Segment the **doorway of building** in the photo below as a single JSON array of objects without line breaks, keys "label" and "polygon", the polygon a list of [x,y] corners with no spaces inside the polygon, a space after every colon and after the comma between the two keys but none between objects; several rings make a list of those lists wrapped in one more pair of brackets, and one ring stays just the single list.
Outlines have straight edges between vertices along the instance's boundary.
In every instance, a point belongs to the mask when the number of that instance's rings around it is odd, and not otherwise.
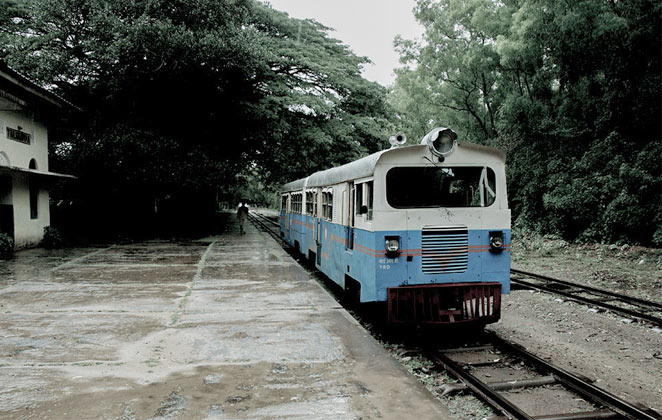
[{"label": "doorway of building", "polygon": [[4,233],[14,239],[14,219],[13,212],[12,189],[12,177],[5,175],[0,175],[0,233]]}]

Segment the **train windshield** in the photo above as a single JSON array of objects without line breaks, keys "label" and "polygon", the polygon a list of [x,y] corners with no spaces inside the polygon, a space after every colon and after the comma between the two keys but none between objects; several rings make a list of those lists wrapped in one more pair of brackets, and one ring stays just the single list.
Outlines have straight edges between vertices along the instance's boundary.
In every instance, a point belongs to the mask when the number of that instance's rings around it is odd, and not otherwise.
[{"label": "train windshield", "polygon": [[395,208],[443,207],[484,207],[492,205],[496,199],[495,173],[491,168],[485,167],[397,167],[389,170],[386,176],[386,190],[388,203]]}]

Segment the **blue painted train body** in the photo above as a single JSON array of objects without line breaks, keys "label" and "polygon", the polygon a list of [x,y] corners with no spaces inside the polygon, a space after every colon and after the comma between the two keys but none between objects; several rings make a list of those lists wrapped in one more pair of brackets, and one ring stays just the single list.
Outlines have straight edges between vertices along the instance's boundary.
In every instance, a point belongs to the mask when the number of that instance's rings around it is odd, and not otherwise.
[{"label": "blue painted train body", "polygon": [[282,189],[282,205],[280,216],[281,236],[291,245],[312,260],[320,271],[340,286],[357,293],[361,302],[387,302],[390,322],[449,324],[465,322],[484,323],[495,322],[500,317],[500,296],[510,290],[510,213],[508,209],[505,179],[505,156],[495,149],[453,141],[451,151],[441,155],[435,152],[433,140],[426,144],[386,150],[337,168],[333,168],[287,184]]}]

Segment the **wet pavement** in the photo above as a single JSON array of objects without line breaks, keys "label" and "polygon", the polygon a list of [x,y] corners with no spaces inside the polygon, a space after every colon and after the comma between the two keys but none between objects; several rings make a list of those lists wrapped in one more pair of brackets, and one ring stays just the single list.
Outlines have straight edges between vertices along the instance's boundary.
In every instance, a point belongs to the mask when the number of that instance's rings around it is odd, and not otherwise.
[{"label": "wet pavement", "polygon": [[14,260],[0,262],[0,419],[317,419],[445,419],[449,413],[410,375],[267,235],[248,225],[248,235],[238,236],[238,226],[232,225],[226,234],[194,242],[152,242],[96,248],[49,251],[40,249],[20,251]]}]

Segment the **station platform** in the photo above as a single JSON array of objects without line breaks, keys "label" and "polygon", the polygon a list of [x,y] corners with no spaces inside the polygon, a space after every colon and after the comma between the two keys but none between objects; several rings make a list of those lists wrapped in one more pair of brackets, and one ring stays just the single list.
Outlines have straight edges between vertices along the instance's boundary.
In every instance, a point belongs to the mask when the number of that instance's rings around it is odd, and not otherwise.
[{"label": "station platform", "polygon": [[225,234],[195,242],[150,242],[91,249],[56,251],[24,250],[11,262],[0,262],[0,299],[4,318],[0,322],[0,418],[13,419],[263,419],[448,419],[448,411],[390,355],[301,267],[273,239],[247,222],[245,235],[240,235],[237,220],[232,216]]}]

